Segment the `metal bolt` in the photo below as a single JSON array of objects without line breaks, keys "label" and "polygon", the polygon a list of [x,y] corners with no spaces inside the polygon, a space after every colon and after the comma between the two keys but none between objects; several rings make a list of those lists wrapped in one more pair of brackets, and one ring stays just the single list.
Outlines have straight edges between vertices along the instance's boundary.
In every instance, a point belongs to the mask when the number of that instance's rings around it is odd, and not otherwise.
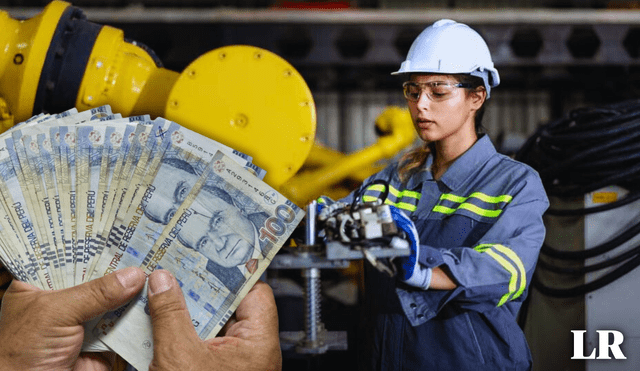
[{"label": "metal bolt", "polygon": [[304,308],[305,318],[305,333],[307,342],[313,343],[318,341],[318,329],[320,322],[320,299],[321,301],[320,270],[317,268],[311,268],[303,270],[302,275],[305,280],[305,294],[304,296],[306,304]]},{"label": "metal bolt", "polygon": [[[309,268],[302,271],[302,275],[305,280],[305,306],[304,310],[305,316],[305,327],[306,341],[312,346],[318,339],[318,327],[320,323],[320,301],[321,297],[320,282],[320,270],[317,268]],[[307,220],[306,229],[306,243],[309,247],[315,244],[316,236],[316,230],[315,225],[317,210],[317,201],[313,200],[307,207],[306,216]]]}]

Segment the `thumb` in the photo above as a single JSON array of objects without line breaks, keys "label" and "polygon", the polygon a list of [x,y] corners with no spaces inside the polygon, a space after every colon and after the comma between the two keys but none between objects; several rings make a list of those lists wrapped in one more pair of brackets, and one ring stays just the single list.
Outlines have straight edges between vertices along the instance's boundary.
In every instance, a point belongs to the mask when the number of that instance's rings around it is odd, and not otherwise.
[{"label": "thumb", "polygon": [[153,339],[155,351],[161,350],[166,347],[173,347],[177,341],[192,340],[197,337],[186,303],[185,299],[177,281],[170,272],[163,270],[156,270],[149,275],[148,291],[149,301],[149,306],[153,328]]},{"label": "thumb", "polygon": [[71,325],[82,323],[110,310],[116,309],[129,301],[143,288],[145,280],[145,274],[140,268],[134,267],[129,267],[80,285],[59,291],[59,294],[55,296],[56,303],[52,303],[52,307],[57,304],[60,308],[65,307],[71,316],[66,318],[72,321]]}]

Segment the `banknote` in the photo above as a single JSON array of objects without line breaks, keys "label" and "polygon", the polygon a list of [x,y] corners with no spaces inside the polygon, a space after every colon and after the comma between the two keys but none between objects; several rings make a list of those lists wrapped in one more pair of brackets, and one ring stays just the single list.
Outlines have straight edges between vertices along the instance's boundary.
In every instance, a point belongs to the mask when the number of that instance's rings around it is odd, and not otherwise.
[{"label": "banknote", "polygon": [[[178,124],[164,119],[156,119],[154,123],[153,134],[162,139],[159,147],[158,156],[154,156],[153,164],[142,168],[149,169],[140,182],[143,186],[142,191],[135,193],[136,197],[131,199],[129,211],[122,217],[118,217],[112,228],[108,252],[103,253],[100,261],[94,271],[95,278],[112,272],[122,267],[139,266],[144,258],[151,249],[160,232],[171,218],[212,157],[211,150],[217,148],[225,151],[234,161],[262,177],[264,171],[245,159],[249,158],[223,145],[208,139],[207,151],[197,145],[201,139],[199,134],[186,130]],[[178,163],[192,168],[193,174],[180,179],[180,190],[171,190],[171,179]],[[162,189],[164,194],[174,191],[171,199],[155,197],[155,201],[148,195],[158,189]],[[145,209],[145,213],[140,212],[141,207]]]},{"label": "banknote", "polygon": [[0,237],[2,241],[2,263],[14,277],[24,282],[35,284],[28,271],[29,260],[26,255],[26,251],[22,248],[23,244],[18,233],[6,206],[3,200],[0,203]]},{"label": "banknote", "polygon": [[148,133],[141,134],[138,138],[137,144],[140,148],[134,153],[138,154],[136,161],[131,163],[131,175],[128,181],[129,185],[127,191],[123,194],[120,202],[121,206],[116,212],[108,240],[107,245],[119,243],[121,236],[119,227],[131,208],[135,208],[138,202],[141,188],[144,190],[149,182],[149,177],[152,177],[166,148],[166,144],[170,139],[167,137],[161,137],[158,133],[162,133],[165,129],[162,122],[149,122],[150,129]]},{"label": "banknote", "polygon": [[[73,257],[73,263],[74,267],[78,267],[83,258],[83,251],[79,246],[78,242],[77,228],[78,218],[76,184],[76,153],[75,149],[76,143],[76,135],[75,126],[61,126],[57,128],[58,130],[58,141],[61,169],[60,173],[59,190],[62,200],[68,207],[69,219],[64,221],[70,231],[70,239]],[[74,277],[74,283],[78,284],[82,282],[82,271],[75,268]]]},{"label": "banknote", "polygon": [[105,125],[77,125],[76,130],[77,141],[75,159],[76,157],[76,191],[77,221],[76,226],[77,250],[82,252],[82,259],[76,261],[76,270],[81,270],[80,282],[85,282],[89,262],[95,254],[96,248],[95,236],[96,210],[98,202],[99,180],[105,136]]},{"label": "banknote", "polygon": [[24,202],[24,209],[29,214],[33,230],[35,236],[34,243],[38,244],[38,250],[42,252],[41,259],[42,263],[48,267],[48,271],[54,288],[61,288],[61,283],[59,271],[59,265],[56,253],[46,227],[46,217],[38,200],[41,195],[41,183],[38,178],[37,169],[32,169],[26,158],[26,154],[22,139],[21,130],[17,130],[12,133],[12,138],[4,139],[7,145],[7,149],[15,170]]},{"label": "banknote", "polygon": [[[41,152],[37,137],[38,131],[26,130],[20,138],[19,131],[13,132],[14,144],[19,141],[22,145],[22,150],[17,153],[21,154],[24,153],[35,189],[35,197],[33,201],[34,214],[40,215],[39,222],[44,223],[40,227],[44,235],[43,238],[49,248],[53,250],[55,254],[52,264],[58,281],[59,287],[68,287],[69,283],[66,276],[67,269],[64,255],[65,249],[61,234],[63,226],[63,222],[60,218],[61,216],[58,212],[59,208],[56,204],[57,194],[57,190],[51,178],[52,158],[46,156],[46,148]],[[31,131],[34,135],[28,134]]]},{"label": "banknote", "polygon": [[54,283],[50,269],[44,256],[46,252],[44,252],[41,248],[36,235],[33,219],[27,208],[27,202],[23,193],[20,183],[22,172],[15,169],[14,164],[18,162],[17,158],[12,159],[15,155],[15,151],[8,149],[13,147],[13,139],[9,137],[5,139],[4,145],[0,151],[0,187],[6,208],[23,244],[25,254],[28,262],[26,268],[32,284],[44,289],[54,289]]},{"label": "banknote", "polygon": [[[185,296],[194,327],[202,340],[214,337],[235,310],[238,304],[264,271],[273,257],[303,217],[302,210],[221,152],[217,152],[199,177],[187,165],[176,161],[171,179],[176,179],[166,185],[169,189],[153,189],[147,193],[147,198],[165,198],[167,205],[172,206],[171,198],[180,191],[180,180],[187,178],[198,177],[196,181],[156,240],[141,266],[148,273],[160,268],[169,270],[176,276]],[[148,305],[145,291],[126,306],[105,315],[93,331],[100,339],[137,369],[147,369],[153,356],[153,343]],[[139,213],[150,212],[146,208],[141,207]]]},{"label": "banknote", "polygon": [[48,201],[49,206],[54,217],[53,221],[56,232],[56,244],[62,273],[63,287],[70,287],[74,285],[74,272],[72,251],[67,249],[65,231],[65,219],[58,189],[57,175],[55,170],[57,154],[54,151],[51,139],[48,132],[37,133],[37,139],[43,172],[44,184],[46,188]]},{"label": "banknote", "polygon": [[[15,157],[15,147],[10,149],[5,147],[1,149],[10,157],[4,163],[1,173],[3,175],[2,179],[8,183],[2,183],[3,195],[3,205],[6,211],[12,209],[11,200],[17,196],[19,200],[21,195],[26,202],[19,204],[14,204],[15,206],[24,207],[31,217],[34,215],[28,204],[31,197],[25,198],[23,193],[27,187],[21,183],[22,189],[18,190],[15,184],[16,178],[19,181],[18,175],[14,166],[14,161],[10,161],[12,153]],[[24,238],[25,234],[21,233],[16,230],[16,220],[13,216],[11,211],[6,218],[7,225],[10,225],[13,230],[17,232],[18,240],[25,241]],[[11,195],[7,187],[13,184],[13,195]],[[19,167],[18,169],[20,177],[24,176]],[[41,251],[39,244],[36,251]],[[10,139],[8,143],[12,144],[12,139]],[[13,177],[8,174],[16,174]],[[35,269],[35,265],[31,266]],[[26,253],[29,255],[30,251]],[[6,142],[6,136],[4,136]]]},{"label": "banknote", "polygon": [[[114,173],[110,195],[112,197],[110,210],[106,217],[104,231],[107,236],[106,244],[103,249],[103,256],[105,251],[109,252],[116,243],[118,236],[112,229],[119,211],[121,207],[128,208],[128,204],[123,203],[126,197],[130,197],[131,180],[134,171],[143,153],[144,148],[151,131],[151,125],[138,124],[133,132],[129,135],[127,145],[121,146],[121,151],[126,151],[126,153],[122,153],[121,162],[115,165],[121,168]],[[96,264],[100,267],[100,261]]]},{"label": "banknote", "polygon": [[72,114],[61,117],[56,118],[59,126],[72,125],[77,125],[89,121],[98,120],[113,114],[110,105],[104,105],[102,106]]},{"label": "banknote", "polygon": [[67,161],[66,147],[60,143],[64,141],[64,135],[61,142],[60,131],[60,127],[56,126],[49,127],[49,139],[51,146],[51,153],[53,158],[55,178],[60,206],[64,227],[63,240],[65,252],[65,265],[67,268],[65,275],[67,281],[75,285],[75,253],[76,247],[75,212],[75,195],[69,194],[70,180],[69,165]]},{"label": "banknote", "polygon": [[[302,218],[302,211],[262,181],[266,172],[254,164],[251,157],[163,118],[150,119],[149,115],[122,118],[107,105],[78,113],[75,109],[56,114],[35,116],[0,135],[0,260],[14,277],[47,290],[71,287],[128,266],[140,266],[148,273],[160,267],[172,271],[183,289],[194,327],[202,339],[215,336]],[[86,323],[83,351],[116,351],[140,370],[148,367],[152,348],[151,327],[144,292],[123,308]]]},{"label": "banknote", "polygon": [[110,121],[104,129],[104,143],[103,147],[102,160],[99,171],[98,205],[96,213],[95,242],[95,255],[90,262],[87,270],[89,275],[93,272],[98,261],[106,244],[109,231],[104,231],[106,221],[110,208],[109,197],[115,165],[118,160],[123,139],[128,133],[133,131],[135,127],[132,123],[140,123],[150,121],[149,115],[139,115]]}]

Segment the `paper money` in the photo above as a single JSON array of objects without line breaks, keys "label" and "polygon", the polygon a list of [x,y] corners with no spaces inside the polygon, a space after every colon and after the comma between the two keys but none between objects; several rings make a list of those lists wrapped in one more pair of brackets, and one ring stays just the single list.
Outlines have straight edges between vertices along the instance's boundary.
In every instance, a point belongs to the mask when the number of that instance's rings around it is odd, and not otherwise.
[{"label": "paper money", "polygon": [[52,220],[56,241],[56,247],[62,272],[63,287],[70,287],[74,285],[74,272],[72,251],[66,248],[65,239],[65,221],[56,178],[55,160],[58,155],[54,153],[51,140],[46,132],[37,134],[37,140],[43,172],[43,178],[47,196],[46,202],[51,210]]},{"label": "paper money", "polygon": [[[203,339],[215,336],[302,218],[301,210],[262,181],[265,171],[253,164],[251,157],[163,118],[150,119],[149,115],[122,118],[108,106],[80,112],[74,109],[57,114],[35,116],[0,135],[0,260],[14,277],[46,290],[64,289],[130,266],[139,266],[149,273],[158,268],[168,269],[175,275],[183,289],[194,327]],[[126,306],[86,323],[83,351],[116,351],[136,368],[147,369],[152,356],[151,325],[146,300],[146,289]]]},{"label": "paper money", "polygon": [[75,263],[76,237],[76,231],[75,227],[76,223],[75,214],[75,194],[70,193],[70,181],[69,165],[67,161],[66,148],[61,146],[60,127],[51,127],[49,130],[49,139],[51,146],[51,154],[53,159],[56,185],[62,218],[64,226],[63,238],[65,263],[66,270],[64,274],[65,281],[70,282],[72,286],[75,285]]},{"label": "paper money", "polygon": [[[218,148],[226,153],[236,162],[259,176],[264,176],[264,171],[245,159],[249,157],[209,139],[205,151],[199,143],[204,141],[201,135],[188,130],[173,122],[162,119],[156,119],[151,134],[160,140],[149,166],[140,166],[147,171],[131,181],[142,187],[140,191],[134,192],[130,202],[124,203],[132,206],[117,216],[111,231],[110,239],[107,244],[108,252],[101,253],[101,260],[96,266],[93,278],[110,273],[122,267],[139,265],[150,250],[158,236],[158,230],[162,230],[171,218],[173,214],[213,156],[212,150]],[[167,179],[172,177],[175,170],[174,163],[182,162],[193,168],[194,174],[181,179],[181,188],[170,203],[165,198],[157,202],[150,202],[150,190],[166,187]],[[139,211],[142,206],[148,211],[142,215]]]},{"label": "paper money", "polygon": [[[214,337],[235,310],[240,301],[258,279],[279,249],[303,217],[302,210],[219,151],[212,159],[160,234],[141,267],[148,273],[159,268],[167,269],[174,274],[184,292],[192,322],[199,336],[203,339]],[[137,369],[147,369],[153,356],[153,342],[146,293],[143,292],[127,306],[105,315],[96,327],[98,337]],[[171,199],[180,189],[180,179],[196,176],[186,163],[176,163],[172,178],[177,180],[166,185],[167,189],[153,189],[147,197],[165,197],[167,205],[172,205]],[[149,211],[144,208],[140,208],[141,214]]]},{"label": "paper money", "polygon": [[14,150],[8,148],[13,146],[13,139],[8,137],[5,141],[6,145],[0,152],[0,171],[1,183],[0,187],[9,213],[19,235],[24,247],[24,251],[28,260],[27,270],[31,278],[31,282],[41,288],[46,289],[55,289],[54,282],[49,265],[45,257],[46,251],[42,250],[36,234],[36,227],[34,226],[33,219],[28,210],[28,206],[31,202],[26,200],[20,184],[22,173],[20,169],[16,170],[14,165],[18,160]]},{"label": "paper money", "polygon": [[32,199],[33,214],[40,216],[38,223],[42,223],[39,227],[41,231],[43,242],[52,253],[50,258],[56,280],[56,287],[62,288],[68,285],[64,272],[66,272],[66,266],[64,256],[64,245],[61,234],[61,224],[55,203],[55,191],[53,182],[49,179],[45,179],[51,164],[46,161],[50,160],[42,154],[38,144],[37,135],[32,135],[26,134],[19,138],[19,131],[13,132],[14,142],[14,146],[19,140],[20,146],[16,145],[16,150],[20,149],[19,153],[21,160],[25,160],[29,172],[35,189],[35,198]]}]

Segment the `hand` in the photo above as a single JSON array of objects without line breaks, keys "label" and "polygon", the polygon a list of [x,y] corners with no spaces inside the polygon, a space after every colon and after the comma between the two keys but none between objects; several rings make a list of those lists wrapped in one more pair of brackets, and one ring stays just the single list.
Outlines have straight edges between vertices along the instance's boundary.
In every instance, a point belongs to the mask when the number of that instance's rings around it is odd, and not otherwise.
[{"label": "hand", "polygon": [[207,340],[201,340],[197,335],[191,321],[184,297],[176,280],[168,271],[156,270],[149,277],[149,303],[153,326],[154,357],[150,367],[151,371],[180,370],[258,370],[262,371],[281,370],[282,360],[279,339],[277,311],[273,294],[269,286],[261,281],[257,282],[239,305],[234,316],[230,319],[221,332],[222,336]]},{"label": "hand", "polygon": [[88,353],[80,355],[84,334],[83,323],[107,311],[116,309],[132,299],[143,287],[145,280],[144,272],[138,268],[127,268],[83,284],[62,290],[44,291],[29,284],[14,280],[7,290],[3,298],[0,314],[0,370],[109,370],[115,358],[115,354]]},{"label": "hand", "polygon": [[404,282],[412,286],[426,290],[429,288],[432,276],[432,270],[423,266],[419,263],[420,245],[418,232],[412,220],[405,214],[397,208],[390,206],[391,215],[397,226],[405,232],[409,240],[411,251],[410,256],[400,258],[401,265],[400,274],[400,279]]}]

